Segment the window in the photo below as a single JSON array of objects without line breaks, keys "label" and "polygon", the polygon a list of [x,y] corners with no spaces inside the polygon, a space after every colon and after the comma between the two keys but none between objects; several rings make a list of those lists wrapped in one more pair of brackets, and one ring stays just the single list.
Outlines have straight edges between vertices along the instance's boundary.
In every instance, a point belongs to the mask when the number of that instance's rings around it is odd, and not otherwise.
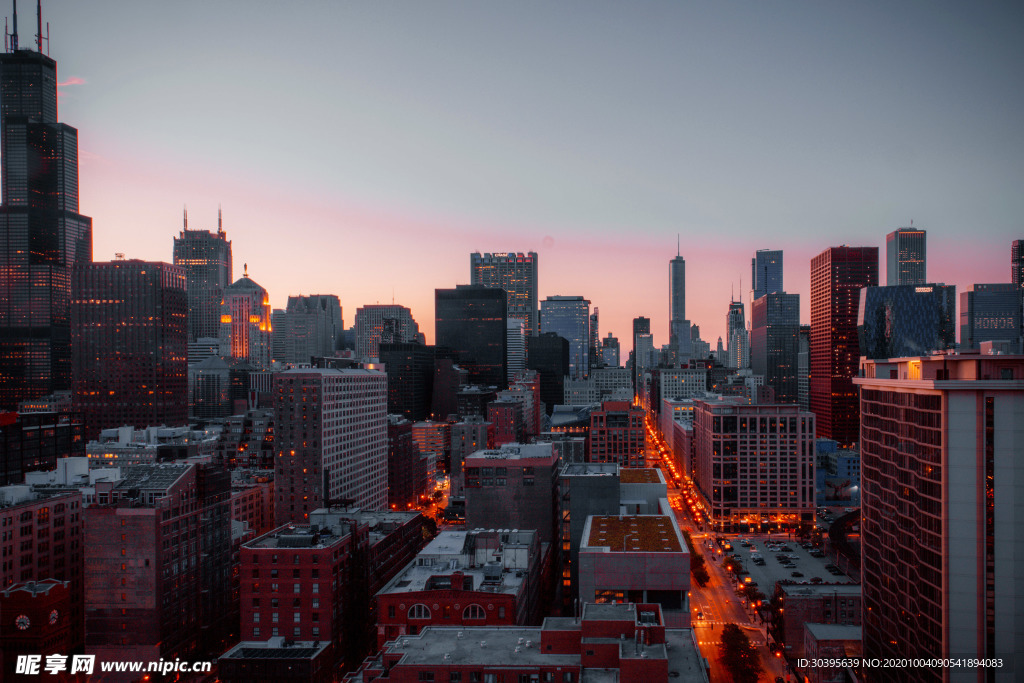
[{"label": "window", "polygon": [[460,683],[462,680],[462,676],[461,672],[456,671],[450,673],[449,678],[450,683]]},{"label": "window", "polygon": [[298,595],[301,591],[301,584],[299,583],[294,583],[293,586],[293,592]]},{"label": "window", "polygon": [[275,583],[271,583],[271,591],[273,592],[277,592],[279,588],[279,584]]},{"label": "window", "polygon": [[301,627],[296,626],[293,630],[293,636],[297,638],[301,636]]},{"label": "window", "polygon": [[413,619],[428,619],[431,617],[431,613],[429,609],[426,605],[418,603],[411,607],[408,612],[408,618]]},{"label": "window", "polygon": [[389,605],[387,610],[388,618],[393,620],[396,616],[396,610],[394,605]]},{"label": "window", "polygon": [[486,613],[483,607],[478,604],[471,604],[465,608],[463,615],[463,619],[486,619]]},{"label": "window", "polygon": [[434,681],[435,679],[434,672],[430,671],[420,671],[418,677],[418,681]]},{"label": "window", "polygon": [[272,622],[277,624],[279,620],[279,616],[278,612],[273,612],[272,615]]},{"label": "window", "polygon": [[260,628],[258,627],[254,627],[253,630],[253,637],[259,637],[260,635]]},{"label": "window", "polygon": [[293,622],[296,623],[300,623],[301,621],[301,613],[299,612],[294,612],[293,618]]},{"label": "window", "polygon": [[254,612],[253,615],[253,620],[252,618],[253,623],[259,623],[260,619],[260,613],[258,612]]}]

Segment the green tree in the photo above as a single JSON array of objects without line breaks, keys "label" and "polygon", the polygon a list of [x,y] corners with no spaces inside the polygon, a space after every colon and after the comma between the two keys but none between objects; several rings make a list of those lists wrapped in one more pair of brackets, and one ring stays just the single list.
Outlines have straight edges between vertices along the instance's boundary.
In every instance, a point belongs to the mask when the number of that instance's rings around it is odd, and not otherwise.
[{"label": "green tree", "polygon": [[724,626],[719,646],[719,657],[722,664],[730,673],[735,683],[756,683],[763,670],[758,653],[746,635],[734,622]]}]

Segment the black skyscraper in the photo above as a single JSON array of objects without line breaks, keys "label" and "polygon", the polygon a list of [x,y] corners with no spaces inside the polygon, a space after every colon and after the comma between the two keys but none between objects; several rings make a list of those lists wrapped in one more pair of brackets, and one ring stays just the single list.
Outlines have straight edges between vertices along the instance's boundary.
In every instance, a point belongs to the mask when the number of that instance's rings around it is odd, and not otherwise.
[{"label": "black skyscraper", "polygon": [[16,21],[9,51],[0,56],[0,172],[2,176],[2,204],[0,208],[0,401],[0,408],[15,408],[19,401],[70,388],[71,361],[69,308],[72,268],[79,262],[92,261],[91,219],[79,214],[77,141],[77,129],[57,122],[56,62],[40,52],[17,48]]},{"label": "black skyscraper", "polygon": [[554,332],[549,332],[527,339],[527,368],[538,372],[540,376],[540,396],[548,415],[552,414],[555,405],[564,404],[564,378],[569,374],[570,362],[569,342]]},{"label": "black skyscraper", "polygon": [[460,366],[469,371],[469,378],[472,383],[504,388],[507,384],[507,295],[503,289],[472,285],[459,285],[454,289],[435,289],[435,341],[438,346],[447,346],[457,352]]}]

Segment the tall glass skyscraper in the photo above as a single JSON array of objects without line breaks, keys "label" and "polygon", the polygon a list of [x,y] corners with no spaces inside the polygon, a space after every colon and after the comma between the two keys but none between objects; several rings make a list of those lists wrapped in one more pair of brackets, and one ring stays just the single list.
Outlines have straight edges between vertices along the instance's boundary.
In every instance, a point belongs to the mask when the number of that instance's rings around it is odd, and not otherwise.
[{"label": "tall glass skyscraper", "polygon": [[926,270],[926,230],[909,227],[897,229],[886,236],[887,276],[886,284],[890,286],[899,285],[923,285],[927,283]]},{"label": "tall glass skyscraper", "polygon": [[473,252],[471,256],[471,284],[489,287],[499,287],[507,292],[508,317],[524,320],[527,336],[539,335],[538,314],[538,258],[536,252],[522,253],[485,253]]},{"label": "tall glass skyscraper", "polygon": [[755,300],[768,293],[784,291],[783,280],[783,250],[758,250],[752,259],[752,273],[751,277],[752,297]]},{"label": "tall glass skyscraper", "polygon": [[542,332],[554,332],[569,341],[570,349],[570,378],[575,379],[585,379],[589,371],[589,326],[590,322],[589,309],[590,301],[580,296],[550,296],[541,303],[540,319]]},{"label": "tall glass skyscraper", "polygon": [[755,300],[752,307],[750,341],[750,361],[754,374],[764,376],[766,385],[774,389],[776,403],[797,403],[799,398],[798,371],[799,336],[800,327],[799,316],[799,295],[782,292],[770,292]]},{"label": "tall glass skyscraper", "polygon": [[221,305],[225,288],[232,283],[232,256],[231,245],[222,226],[222,218],[218,212],[218,229],[216,233],[205,230],[188,230],[186,222],[178,237],[173,240],[173,263],[186,269],[188,304],[188,329],[189,341],[193,342],[200,338],[217,338],[220,327]]},{"label": "tall glass skyscraper", "polygon": [[954,285],[931,284],[927,285],[907,285],[864,288],[861,293],[858,317],[858,328],[860,355],[869,359],[885,359],[924,355],[955,347],[956,325],[956,289]]},{"label": "tall glass skyscraper", "polygon": [[689,358],[691,351],[691,343],[690,324],[686,318],[685,303],[686,298],[685,283],[685,261],[677,251],[677,256],[670,261],[670,290],[669,294],[670,304],[670,346],[673,357],[673,362],[678,363]]},{"label": "tall glass skyscraper", "polygon": [[502,289],[470,285],[457,285],[455,289],[435,289],[435,344],[439,347],[446,347],[457,353],[459,365],[467,370],[473,383],[504,388],[507,384],[507,297]]},{"label": "tall glass skyscraper", "polygon": [[71,388],[70,298],[72,271],[77,263],[89,263],[92,258],[91,218],[79,214],[77,129],[57,122],[56,62],[40,52],[17,48],[17,34],[13,35],[10,50],[0,56],[0,176],[2,180],[2,204],[0,208],[0,409],[15,409],[20,401]]}]

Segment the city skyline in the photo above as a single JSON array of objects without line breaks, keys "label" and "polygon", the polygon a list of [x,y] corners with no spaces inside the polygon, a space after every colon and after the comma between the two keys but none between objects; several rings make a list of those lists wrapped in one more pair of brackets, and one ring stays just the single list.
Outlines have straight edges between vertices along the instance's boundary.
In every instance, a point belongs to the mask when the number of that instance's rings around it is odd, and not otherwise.
[{"label": "city skyline", "polygon": [[[785,250],[787,291],[801,295],[801,322],[809,321],[810,258],[833,245],[884,247],[885,234],[912,221],[929,232],[929,280],[958,286],[1009,280],[1009,246],[1019,236],[1024,139],[1016,123],[1023,102],[1012,69],[1024,56],[1010,29],[1020,24],[1020,10],[956,7],[714,8],[567,6],[552,8],[476,7],[458,3],[340,8],[318,3],[292,9],[264,3],[238,17],[239,3],[176,5],[173,11],[108,3],[47,2],[42,11],[52,26],[50,54],[60,65],[60,119],[80,129],[82,211],[94,218],[94,257],[170,261],[186,204],[191,228],[215,230],[218,205],[235,252],[279,309],[294,294],[333,293],[347,310],[390,301],[409,307],[432,342],[433,290],[470,282],[465,255],[474,252],[536,251],[543,261],[537,298],[580,293],[602,309],[602,330],[627,337],[633,317],[649,317],[657,346],[668,342],[668,303],[662,299],[677,233],[689,273],[688,316],[714,348],[731,295],[748,300],[747,261],[758,248]],[[330,124],[315,141],[290,121],[297,113]],[[356,250],[387,255],[386,269]],[[31,43],[32,22],[24,19],[21,44]]]}]

